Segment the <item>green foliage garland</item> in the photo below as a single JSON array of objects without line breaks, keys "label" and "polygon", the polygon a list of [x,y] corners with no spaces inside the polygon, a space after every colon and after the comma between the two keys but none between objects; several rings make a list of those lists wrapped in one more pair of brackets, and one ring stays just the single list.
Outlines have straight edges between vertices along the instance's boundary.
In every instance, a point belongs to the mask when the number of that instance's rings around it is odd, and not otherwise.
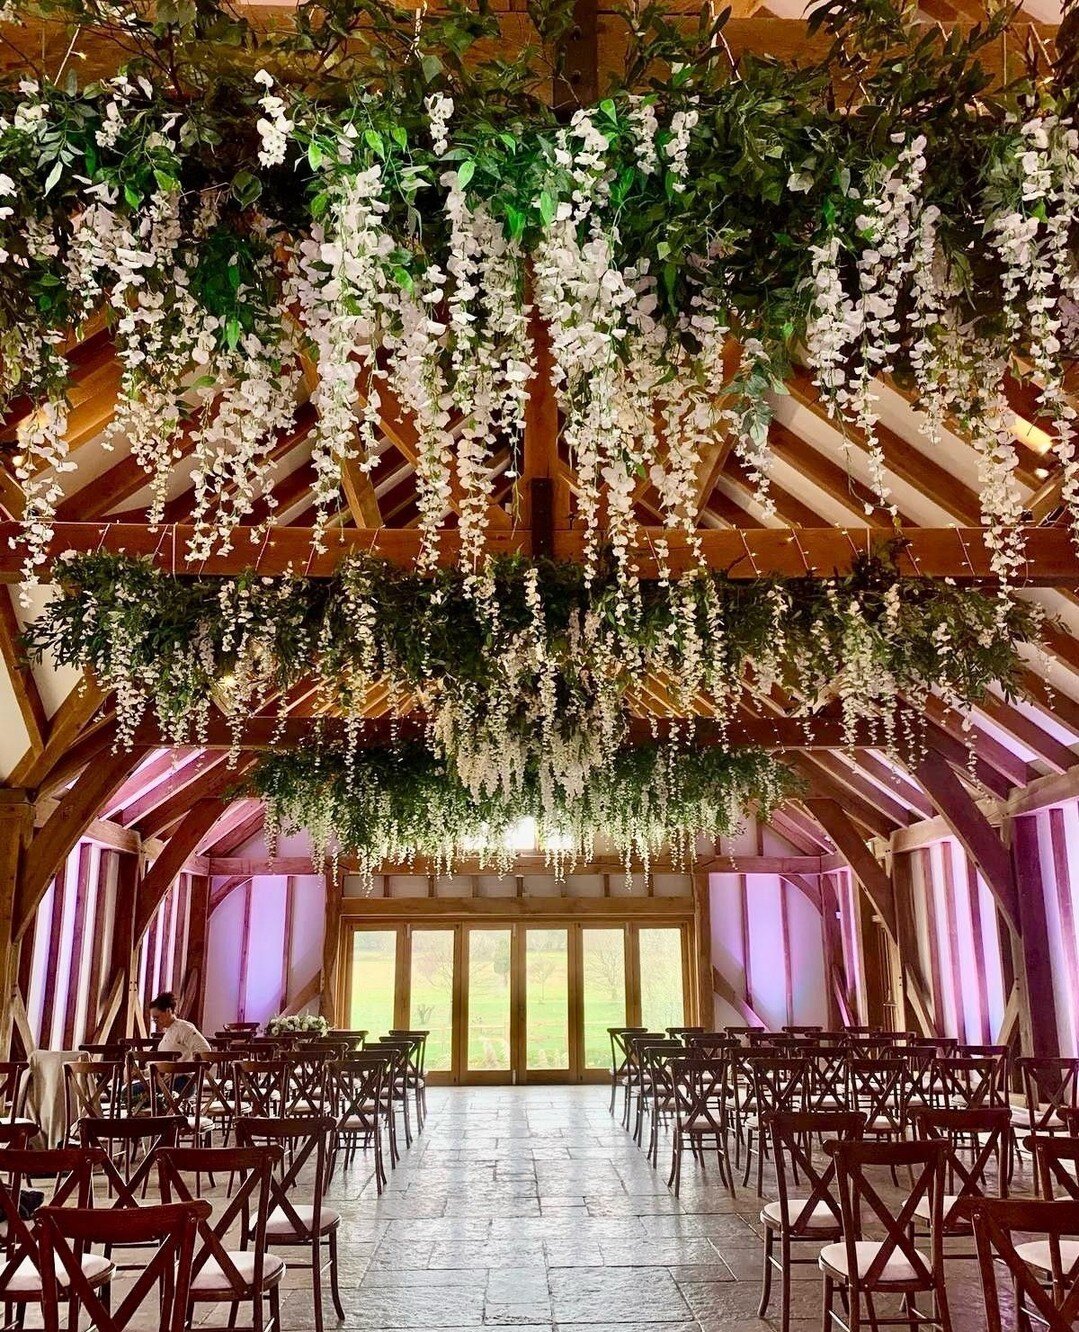
[{"label": "green foliage garland", "polygon": [[535,769],[530,770],[524,789],[510,798],[501,792],[477,797],[423,746],[352,753],[302,751],[270,755],[261,760],[247,788],[265,801],[271,846],[278,831],[308,830],[318,857],[329,852],[355,856],[366,876],[384,862],[403,863],[419,856],[430,859],[440,872],[449,872],[458,860],[472,856],[504,872],[514,858],[514,835],[523,819],[535,819],[537,841],[559,873],[600,853],[621,855],[628,871],[634,859],[647,865],[667,849],[677,863],[690,864],[698,836],[713,840],[736,830],[750,807],[766,820],[774,806],[801,789],[793,774],[774,758],[758,751],[647,745],[619,751],[582,791],[553,803],[544,799]]}]

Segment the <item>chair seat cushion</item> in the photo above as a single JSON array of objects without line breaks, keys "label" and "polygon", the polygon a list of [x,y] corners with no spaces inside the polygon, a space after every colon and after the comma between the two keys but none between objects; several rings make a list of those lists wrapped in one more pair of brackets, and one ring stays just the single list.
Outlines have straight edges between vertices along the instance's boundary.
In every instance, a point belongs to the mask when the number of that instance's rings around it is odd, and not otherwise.
[{"label": "chair seat cushion", "polygon": [[898,1131],[898,1126],[896,1121],[888,1115],[880,1115],[875,1117],[866,1124],[866,1131],[871,1132],[891,1132]]},{"label": "chair seat cushion", "polygon": [[[1034,1121],[1036,1126],[1043,1128],[1065,1128],[1064,1122],[1057,1112],[1048,1110],[1046,1105],[1034,1111]],[[1013,1124],[1029,1127],[1032,1114],[1026,1106],[1013,1106],[1011,1108],[1011,1119]]]},{"label": "chair seat cushion", "polygon": [[[917,1273],[911,1263],[902,1253],[893,1251],[878,1279],[881,1282],[907,1282],[921,1279],[921,1274]],[[849,1278],[847,1248],[844,1242],[828,1244],[822,1249],[819,1261],[821,1268],[843,1278]],[[881,1248],[881,1241],[855,1241],[857,1276],[864,1278]],[[927,1271],[929,1267],[929,1260],[926,1256],[925,1261]]]},{"label": "chair seat cushion", "polygon": [[[1027,1242],[1016,1245],[1016,1252],[1020,1258],[1030,1266],[1045,1272],[1053,1270],[1049,1240]],[[1061,1239],[1060,1244],[1060,1258],[1065,1274],[1079,1261],[1079,1240]]]},{"label": "chair seat cushion", "polygon": [[[929,1197],[922,1197],[915,1206],[914,1213],[918,1218],[927,1222],[931,1220],[931,1201]],[[951,1195],[945,1194],[943,1198],[943,1214],[946,1222],[952,1209],[960,1195]]]},{"label": "chair seat cushion", "polygon": [[[299,1235],[290,1216],[279,1208],[271,1213],[267,1221],[266,1230],[267,1238],[275,1240]],[[340,1213],[324,1206],[320,1210],[317,1226],[318,1233],[323,1234],[337,1227],[340,1222]],[[302,1225],[311,1233],[315,1228],[314,1210],[312,1205],[294,1205],[294,1210]]]},{"label": "chair seat cushion", "polygon": [[[30,1258],[26,1258],[20,1264],[11,1277],[0,1290],[0,1299],[40,1298],[42,1289],[40,1273]],[[98,1286],[109,1280],[116,1266],[109,1260],[97,1255],[86,1255],[81,1260],[82,1270],[88,1282],[93,1286]],[[55,1264],[58,1284],[66,1288],[69,1283],[68,1274],[57,1257]]]},{"label": "chair seat cushion", "polygon": [[[807,1219],[808,1230],[832,1231],[837,1234],[840,1232],[840,1223],[835,1215],[825,1202],[818,1202]],[[776,1200],[765,1205],[760,1214],[760,1221],[770,1228],[779,1229],[782,1225],[782,1216],[780,1202]],[[801,1221],[801,1211],[806,1203],[804,1199],[788,1199],[788,1206],[792,1223]]]},{"label": "chair seat cushion", "polygon": [[[226,1300],[233,1294],[233,1289],[219,1262],[210,1257],[192,1280],[191,1293],[193,1298],[210,1298]],[[242,1251],[227,1251],[230,1259],[244,1283],[250,1286],[255,1276],[255,1253]],[[275,1255],[264,1254],[262,1284],[267,1287],[277,1284],[286,1270],[284,1261]]]}]

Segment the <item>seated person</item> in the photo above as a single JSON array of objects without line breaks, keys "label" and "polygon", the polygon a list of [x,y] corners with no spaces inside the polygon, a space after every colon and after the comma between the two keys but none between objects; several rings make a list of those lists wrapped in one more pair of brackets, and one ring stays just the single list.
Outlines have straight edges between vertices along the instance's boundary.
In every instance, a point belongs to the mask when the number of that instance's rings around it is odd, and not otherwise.
[{"label": "seated person", "polygon": [[176,999],[174,993],[166,991],[154,998],[150,1005],[150,1016],[161,1036],[157,1049],[158,1053],[179,1053],[181,1060],[192,1060],[211,1049],[210,1044],[194,1024],[176,1016]]}]

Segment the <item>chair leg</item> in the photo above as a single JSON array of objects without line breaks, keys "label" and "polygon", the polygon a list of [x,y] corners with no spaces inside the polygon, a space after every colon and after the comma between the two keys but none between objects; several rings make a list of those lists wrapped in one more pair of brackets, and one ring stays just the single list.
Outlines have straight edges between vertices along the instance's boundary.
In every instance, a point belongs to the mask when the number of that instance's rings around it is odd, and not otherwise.
[{"label": "chair leg", "polygon": [[338,1278],[337,1231],[331,1231],[329,1235],[330,1281],[332,1301],[339,1321],[344,1321],[345,1316],[340,1297]]},{"label": "chair leg", "polygon": [[781,1293],[781,1332],[790,1332],[791,1310],[791,1262],[790,1241],[785,1232],[781,1237],[781,1269],[780,1273]]},{"label": "chair leg", "polygon": [[278,1285],[270,1288],[269,1296],[270,1316],[273,1327],[273,1332],[281,1332],[280,1299],[280,1290]]},{"label": "chair leg", "polygon": [[769,1226],[765,1230],[764,1257],[762,1279],[762,1289],[758,1312],[758,1318],[763,1318],[767,1311],[770,1299],[772,1280],[772,1259],[774,1244],[774,1232]]},{"label": "chair leg", "polygon": [[823,1311],[822,1322],[822,1332],[831,1332],[833,1319],[832,1314],[834,1287],[833,1279],[825,1272],[823,1278],[823,1292],[822,1307]]},{"label": "chair leg", "polygon": [[311,1265],[313,1282],[314,1332],[324,1332],[323,1310],[321,1276],[321,1258],[319,1241],[316,1237],[313,1247]]}]

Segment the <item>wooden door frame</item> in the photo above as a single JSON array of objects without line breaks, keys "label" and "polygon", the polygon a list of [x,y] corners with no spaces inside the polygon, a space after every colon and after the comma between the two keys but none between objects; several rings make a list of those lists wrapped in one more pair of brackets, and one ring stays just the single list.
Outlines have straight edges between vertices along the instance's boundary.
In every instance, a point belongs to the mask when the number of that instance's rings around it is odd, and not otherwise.
[{"label": "wooden door frame", "polygon": [[[451,1002],[452,1041],[451,1071],[430,1074],[430,1082],[475,1085],[498,1083],[603,1083],[609,1076],[606,1071],[584,1069],[583,930],[589,926],[622,927],[624,937],[625,990],[627,1025],[638,1024],[641,1011],[639,928],[672,927],[680,928],[684,1021],[700,1022],[708,1000],[698,994],[702,952],[711,942],[701,938],[700,915],[691,896],[665,898],[344,898],[342,905],[337,1003],[339,1012],[348,1011],[352,985],[353,934],[357,929],[394,931],[396,938],[394,1025],[410,1026],[412,929],[449,929],[454,933],[454,966]],[[525,1044],[525,931],[529,927],[567,929],[569,1072],[551,1076],[541,1070],[527,1071]],[[511,929],[510,1004],[510,1071],[467,1070],[469,934],[473,928]]]}]

